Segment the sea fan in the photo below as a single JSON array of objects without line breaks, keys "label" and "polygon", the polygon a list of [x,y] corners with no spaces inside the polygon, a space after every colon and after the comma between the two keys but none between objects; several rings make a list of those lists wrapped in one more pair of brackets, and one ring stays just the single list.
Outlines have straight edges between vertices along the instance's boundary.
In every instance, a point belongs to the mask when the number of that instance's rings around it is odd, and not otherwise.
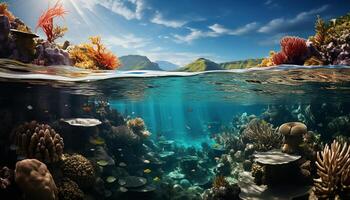
[{"label": "sea fan", "polygon": [[287,58],[287,60],[286,60],[288,64],[303,64],[306,58],[307,58],[308,50],[306,43],[307,42],[303,39],[298,37],[291,37],[287,36],[287,37],[282,38],[281,42],[280,42],[282,50],[282,51],[285,55]]},{"label": "sea fan", "polygon": [[[62,31],[56,31],[58,30],[57,27],[54,27],[53,20],[54,18],[59,17],[63,17],[67,12],[63,7],[63,5],[59,2],[61,1],[57,1],[55,5],[52,7],[43,12],[39,19],[37,24],[36,29],[40,28],[43,30],[47,37],[47,39],[49,42],[53,42],[56,38],[61,36],[63,35]],[[61,30],[65,31],[67,29],[63,28]],[[58,32],[58,36],[57,34]]]},{"label": "sea fan", "polygon": [[274,65],[278,65],[285,64],[287,60],[287,55],[286,57],[285,53],[281,52],[277,53],[275,53],[272,57],[272,61]]}]

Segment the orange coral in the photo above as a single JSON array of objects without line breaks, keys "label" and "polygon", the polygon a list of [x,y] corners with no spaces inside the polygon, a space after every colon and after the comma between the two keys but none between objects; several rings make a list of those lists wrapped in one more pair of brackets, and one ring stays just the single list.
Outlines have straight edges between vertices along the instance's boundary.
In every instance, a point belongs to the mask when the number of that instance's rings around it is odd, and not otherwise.
[{"label": "orange coral", "polygon": [[0,3],[0,15],[4,15],[4,16],[8,17],[9,21],[12,22],[14,21],[16,17],[8,10],[8,6],[7,3]]},{"label": "orange coral", "polygon": [[101,45],[101,41],[100,37],[96,36],[97,37],[91,37],[90,39],[95,48],[89,48],[88,51],[97,63],[97,65],[101,67],[103,69],[111,70],[115,69],[120,66],[120,64],[116,56],[111,52],[106,49],[102,43]]},{"label": "orange coral", "polygon": [[223,187],[227,188],[225,187],[229,187],[229,185],[228,181],[226,181],[225,177],[220,175],[221,176],[216,176],[214,179],[213,184],[213,188],[219,189],[219,188]]},{"label": "orange coral", "polygon": [[[58,26],[54,26],[53,21],[54,18],[59,17],[63,17],[67,12],[63,7],[59,0],[58,0],[54,6],[50,8],[43,12],[39,19],[37,24],[36,29],[40,28],[43,30],[47,37],[48,42],[52,42],[59,37],[63,36],[63,34],[65,32],[65,28],[62,28],[64,31],[62,32]],[[61,31],[56,31],[59,30]]]},{"label": "orange coral", "polygon": [[76,46],[71,50],[69,51],[70,57],[73,61],[75,66],[82,68],[91,69],[99,69],[110,70],[117,69],[120,65],[120,63],[117,57],[111,52],[107,50],[105,46],[101,43],[101,41],[100,37],[94,36],[96,37],[90,37],[91,43],[92,44],[83,44]]}]

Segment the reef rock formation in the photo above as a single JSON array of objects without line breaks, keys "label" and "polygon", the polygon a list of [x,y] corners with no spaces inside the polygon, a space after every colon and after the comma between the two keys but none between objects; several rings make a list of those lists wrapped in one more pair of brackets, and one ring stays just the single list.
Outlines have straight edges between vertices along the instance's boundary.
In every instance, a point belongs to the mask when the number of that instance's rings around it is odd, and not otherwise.
[{"label": "reef rock formation", "polygon": [[143,119],[141,118],[135,118],[127,121],[127,125],[129,129],[133,131],[133,133],[137,135],[142,138],[146,138],[150,136],[150,132],[148,131],[147,131],[145,123]]},{"label": "reef rock formation", "polygon": [[64,144],[63,140],[57,132],[48,125],[46,124],[40,124],[35,121],[34,121],[21,125],[15,129],[12,136],[14,137],[14,143],[17,147],[17,154],[29,158],[35,158],[42,161],[46,163],[51,163],[59,161],[62,157]]},{"label": "reef rock formation", "polygon": [[282,140],[281,136],[272,128],[272,125],[263,120],[256,119],[252,119],[249,123],[246,128],[243,132],[241,137],[244,143],[251,143],[254,145],[254,149],[260,151],[267,151],[275,148],[279,148],[281,144]]},{"label": "reef rock formation", "polygon": [[11,170],[7,167],[2,167],[0,170],[0,189],[7,189],[11,184],[13,180],[13,170]]},{"label": "reef rock formation", "polygon": [[317,167],[317,173],[320,178],[314,180],[314,193],[318,198],[329,199],[350,199],[350,146],[346,143],[342,144],[334,140],[331,145],[326,145],[322,152],[318,152],[316,165]]},{"label": "reef rock formation", "polygon": [[63,163],[61,167],[64,176],[69,178],[75,182],[82,188],[88,188],[92,186],[95,182],[95,170],[92,164],[88,159],[83,156],[78,154],[73,154],[75,155],[68,155],[63,159]]},{"label": "reef rock formation", "polygon": [[54,43],[51,43],[47,41],[40,41],[36,47],[36,58],[34,61],[35,64],[44,65],[71,65],[71,60],[70,60],[68,52],[66,50],[62,49]]},{"label": "reef rock formation", "polygon": [[60,200],[83,200],[84,198],[84,194],[80,189],[78,185],[73,181],[68,178],[64,178],[57,183],[58,192],[58,196]]},{"label": "reef rock formation", "polygon": [[299,151],[300,149],[300,145],[303,141],[303,135],[307,133],[307,129],[306,125],[300,122],[290,122],[281,125],[278,130],[281,135],[283,135],[283,142],[282,151],[286,153],[295,153]]},{"label": "reef rock formation", "polygon": [[38,199],[53,200],[58,200],[57,192],[57,188],[51,174],[47,168],[45,164],[35,159],[26,159],[16,163],[15,176],[15,180],[17,184],[24,192],[27,198],[34,200]]}]

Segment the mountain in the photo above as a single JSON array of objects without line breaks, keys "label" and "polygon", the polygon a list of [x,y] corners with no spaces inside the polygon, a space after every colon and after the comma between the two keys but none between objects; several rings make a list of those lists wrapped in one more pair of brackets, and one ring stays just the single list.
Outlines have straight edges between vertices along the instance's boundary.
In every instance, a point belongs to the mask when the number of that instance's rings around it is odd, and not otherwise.
[{"label": "mountain", "polygon": [[179,69],[178,70],[178,71],[195,72],[205,71],[214,70],[220,70],[222,69],[219,64],[216,63],[207,59],[204,58],[200,58],[195,61],[187,65],[186,66]]},{"label": "mountain", "polygon": [[155,61],[155,63],[157,63],[162,70],[169,71],[173,71],[179,68],[179,66],[173,63],[166,61]]},{"label": "mountain", "polygon": [[126,71],[129,70],[163,70],[161,69],[160,69],[158,64],[156,63],[151,62],[146,56],[134,55],[126,55],[128,56],[123,56],[119,57],[119,59],[122,65],[119,69],[122,70]]},{"label": "mountain", "polygon": [[258,63],[259,65],[263,59],[249,59],[245,60],[235,61],[223,63],[220,64],[221,68],[226,69],[241,69],[246,68],[257,67]]}]

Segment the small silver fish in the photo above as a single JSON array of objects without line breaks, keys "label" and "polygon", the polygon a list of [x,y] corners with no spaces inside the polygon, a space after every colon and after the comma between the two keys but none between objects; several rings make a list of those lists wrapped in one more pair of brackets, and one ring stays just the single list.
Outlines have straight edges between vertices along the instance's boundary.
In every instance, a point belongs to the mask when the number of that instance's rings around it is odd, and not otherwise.
[{"label": "small silver fish", "polygon": [[29,105],[27,107],[28,110],[32,110],[33,108],[33,106]]}]

